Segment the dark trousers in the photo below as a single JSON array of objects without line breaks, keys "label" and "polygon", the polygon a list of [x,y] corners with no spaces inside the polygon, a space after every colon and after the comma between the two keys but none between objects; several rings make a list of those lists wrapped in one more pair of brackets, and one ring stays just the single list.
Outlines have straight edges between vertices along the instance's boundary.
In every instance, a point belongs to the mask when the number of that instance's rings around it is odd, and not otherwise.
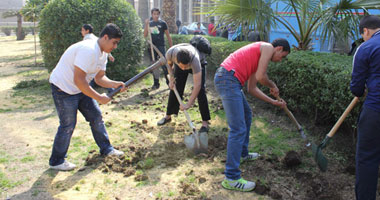
[{"label": "dark trousers", "polygon": [[[155,81],[154,85],[159,85],[160,69],[158,68],[154,70],[153,70],[152,74],[153,74],[154,81]],[[167,85],[169,82],[168,77],[167,79],[168,71],[166,65],[161,66],[161,68],[163,70],[165,77]],[[166,52],[165,46],[156,46],[163,55],[165,56],[165,52]],[[153,49],[155,61],[156,63],[160,58],[160,57],[156,51],[154,50]],[[149,52],[149,56],[152,62],[153,62],[151,54],[151,52],[150,48],[148,48]]]},{"label": "dark trousers", "polygon": [[[211,119],[210,117],[210,113],[208,105],[208,102],[205,89],[205,85],[206,73],[205,66],[206,65],[202,64],[202,73],[201,88],[197,98],[198,99],[199,109],[202,117],[202,121],[207,121]],[[176,65],[175,64],[174,71],[174,76],[176,79],[176,87],[182,99],[187,79],[189,73],[192,73],[192,69],[187,70],[183,70],[181,69]],[[174,91],[171,90],[169,96],[167,111],[166,115],[178,114],[179,110],[179,103],[175,95]]]},{"label": "dark trousers", "polygon": [[357,147],[356,154],[356,176],[355,191],[357,200],[375,200],[376,196],[378,177],[378,173],[380,161],[380,113],[373,110],[365,106],[364,105],[359,118],[357,129],[358,133]]},{"label": "dark trousers", "polygon": [[73,95],[68,94],[64,92],[55,85],[51,84],[52,94],[58,115],[60,124],[54,140],[51,157],[50,156],[49,165],[54,166],[59,165],[63,163],[69,147],[71,138],[77,121],[77,114],[78,110],[82,113],[85,118],[89,123],[91,127],[92,133],[95,140],[100,149],[100,153],[106,155],[114,149],[110,143],[107,131],[106,130],[98,103],[93,99],[81,93]]}]

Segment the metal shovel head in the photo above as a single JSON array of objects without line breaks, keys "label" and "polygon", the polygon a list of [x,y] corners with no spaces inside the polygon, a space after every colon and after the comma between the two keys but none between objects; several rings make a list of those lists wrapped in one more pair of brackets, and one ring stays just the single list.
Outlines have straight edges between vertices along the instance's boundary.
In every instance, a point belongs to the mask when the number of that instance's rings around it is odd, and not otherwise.
[{"label": "metal shovel head", "polygon": [[194,154],[205,153],[207,154],[208,144],[208,138],[207,133],[198,133],[197,131],[193,131],[193,134],[185,136],[184,138],[184,142],[187,148],[188,149],[194,153]]},{"label": "metal shovel head", "polygon": [[328,161],[324,155],[323,156],[321,145],[319,145],[319,146],[314,143],[312,143],[312,150],[315,162],[317,163],[317,165],[322,172],[326,172],[327,171]]}]

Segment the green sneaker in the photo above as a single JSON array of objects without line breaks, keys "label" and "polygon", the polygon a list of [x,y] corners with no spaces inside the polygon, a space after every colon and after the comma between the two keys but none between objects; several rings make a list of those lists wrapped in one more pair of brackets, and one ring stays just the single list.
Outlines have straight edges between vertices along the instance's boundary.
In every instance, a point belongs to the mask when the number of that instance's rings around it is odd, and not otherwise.
[{"label": "green sneaker", "polygon": [[240,163],[246,162],[247,161],[251,161],[256,160],[259,156],[260,158],[260,154],[258,153],[249,153],[248,155],[242,158],[241,157]]},{"label": "green sneaker", "polygon": [[241,191],[245,192],[252,191],[255,187],[256,186],[255,182],[247,181],[242,178],[241,178],[237,180],[230,180],[224,179],[221,184],[225,189]]}]

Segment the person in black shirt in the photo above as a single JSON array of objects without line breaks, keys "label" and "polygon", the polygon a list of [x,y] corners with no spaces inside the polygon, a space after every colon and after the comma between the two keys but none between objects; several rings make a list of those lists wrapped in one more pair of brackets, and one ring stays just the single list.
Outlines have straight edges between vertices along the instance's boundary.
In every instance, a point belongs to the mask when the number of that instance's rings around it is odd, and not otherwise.
[{"label": "person in black shirt", "polygon": [[[165,47],[164,32],[166,36],[170,47],[172,46],[172,40],[170,36],[168,27],[166,22],[160,19],[159,18],[160,14],[160,10],[157,8],[153,8],[151,11],[152,18],[150,19],[145,19],[144,37],[147,37],[149,33],[150,32],[151,34],[152,43],[158,48],[164,56],[166,51]],[[160,72],[158,67],[157,69],[153,71],[154,85],[153,83],[152,89],[158,89],[160,85],[159,80]],[[169,79],[168,81],[167,76],[168,73],[165,65],[160,67],[164,70],[164,72],[167,85],[169,83]],[[155,51],[154,54],[154,58],[159,61],[159,56]],[[151,53],[150,49],[149,48],[149,53]],[[150,30],[151,31],[148,30],[148,26]],[[152,56],[149,57],[152,58]]]}]

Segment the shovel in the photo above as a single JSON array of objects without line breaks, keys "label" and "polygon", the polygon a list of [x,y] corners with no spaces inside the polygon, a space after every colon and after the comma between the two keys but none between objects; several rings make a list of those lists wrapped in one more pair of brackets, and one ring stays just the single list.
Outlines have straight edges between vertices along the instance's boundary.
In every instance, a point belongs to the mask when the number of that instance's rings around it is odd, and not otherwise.
[{"label": "shovel", "polygon": [[[207,133],[204,132],[200,133],[199,134],[191,120],[189,115],[187,111],[185,110],[184,109],[184,113],[189,124],[192,129],[193,133],[190,135],[186,135],[184,139],[184,142],[187,148],[188,149],[194,153],[194,154],[205,153],[207,154],[208,150],[208,138]],[[180,96],[175,86],[173,89],[179,103],[182,104],[184,104],[183,103]]]},{"label": "shovel", "polygon": [[[167,60],[163,57],[162,56],[159,60],[147,68],[143,71],[138,74],[130,79],[126,82],[123,84],[127,87],[131,85],[136,82],[147,74],[154,70],[155,69],[163,65],[165,65],[166,61]],[[108,93],[107,94],[107,95],[109,98],[113,98],[113,96],[119,93],[121,89],[121,87],[119,87],[114,90]]]},{"label": "shovel", "polygon": [[[306,141],[307,141],[307,139],[302,127],[298,122],[292,113],[287,107],[286,105],[284,108],[284,110],[286,113],[296,126],[302,138]],[[310,142],[307,142],[306,147],[309,147],[311,145]],[[281,99],[278,95],[277,100],[281,100]]]},{"label": "shovel", "polygon": [[339,119],[321,143],[317,146],[317,145],[313,143],[312,146],[312,150],[314,158],[318,166],[323,173],[327,170],[328,161],[324,155],[322,153],[322,149],[324,149],[327,145],[338,129],[347,116],[354,107],[359,100],[359,98],[355,97],[351,102]]}]

